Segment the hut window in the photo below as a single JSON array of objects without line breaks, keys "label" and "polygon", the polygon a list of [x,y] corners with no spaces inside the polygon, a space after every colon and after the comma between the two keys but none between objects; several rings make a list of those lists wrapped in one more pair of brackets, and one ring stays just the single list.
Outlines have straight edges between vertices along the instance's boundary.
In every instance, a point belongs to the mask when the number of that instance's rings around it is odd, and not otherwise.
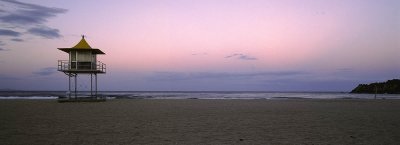
[{"label": "hut window", "polygon": [[71,61],[76,61],[76,51],[70,51],[70,55]]},{"label": "hut window", "polygon": [[89,51],[81,51],[83,52],[79,52],[78,57],[78,61],[81,62],[91,62],[92,60],[91,52]]}]

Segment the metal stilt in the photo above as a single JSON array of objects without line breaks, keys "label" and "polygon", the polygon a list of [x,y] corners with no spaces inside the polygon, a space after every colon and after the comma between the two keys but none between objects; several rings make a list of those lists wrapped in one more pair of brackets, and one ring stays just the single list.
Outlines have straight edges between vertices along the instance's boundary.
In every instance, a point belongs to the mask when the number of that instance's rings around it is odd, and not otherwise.
[{"label": "metal stilt", "polygon": [[92,87],[93,89],[92,85],[92,81],[93,83],[92,78],[92,72],[90,75],[90,93],[92,98],[93,96],[93,90]]},{"label": "metal stilt", "polygon": [[77,74],[75,74],[74,78],[75,84],[74,88],[75,86],[74,94],[75,92],[75,99],[77,99]]},{"label": "metal stilt", "polygon": [[97,99],[97,73],[95,73],[95,93]]},{"label": "metal stilt", "polygon": [[69,82],[68,87],[68,99],[71,99],[71,73],[68,73],[68,77],[69,79],[68,84]]}]

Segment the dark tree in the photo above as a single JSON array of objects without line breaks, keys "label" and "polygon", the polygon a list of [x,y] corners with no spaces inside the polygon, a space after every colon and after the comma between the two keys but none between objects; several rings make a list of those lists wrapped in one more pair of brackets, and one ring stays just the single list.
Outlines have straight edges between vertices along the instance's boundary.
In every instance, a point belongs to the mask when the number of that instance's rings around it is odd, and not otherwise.
[{"label": "dark tree", "polygon": [[376,92],[376,93],[381,94],[400,94],[400,80],[398,79],[392,79],[394,80],[389,80],[385,82],[380,82],[368,84],[360,84],[349,93],[367,93],[372,94]]}]

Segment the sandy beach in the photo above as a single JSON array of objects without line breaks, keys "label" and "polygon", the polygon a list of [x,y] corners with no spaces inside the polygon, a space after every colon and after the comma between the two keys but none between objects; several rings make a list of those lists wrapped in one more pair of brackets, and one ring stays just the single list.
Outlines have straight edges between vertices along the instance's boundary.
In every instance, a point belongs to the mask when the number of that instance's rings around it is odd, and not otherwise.
[{"label": "sandy beach", "polygon": [[58,103],[54,100],[0,100],[0,144],[398,144],[400,140],[400,100],[313,100],[309,99],[289,100],[192,100],[188,99],[174,100],[133,100],[117,99],[98,103]]}]

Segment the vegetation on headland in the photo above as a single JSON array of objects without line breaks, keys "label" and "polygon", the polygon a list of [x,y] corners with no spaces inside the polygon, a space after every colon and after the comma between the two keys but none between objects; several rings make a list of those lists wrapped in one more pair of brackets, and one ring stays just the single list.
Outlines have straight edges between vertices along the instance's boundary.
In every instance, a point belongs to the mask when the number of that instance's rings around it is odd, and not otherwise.
[{"label": "vegetation on headland", "polygon": [[400,94],[400,79],[394,79],[384,82],[379,82],[368,84],[360,84],[349,93],[364,93],[375,94],[373,93],[382,94]]}]

